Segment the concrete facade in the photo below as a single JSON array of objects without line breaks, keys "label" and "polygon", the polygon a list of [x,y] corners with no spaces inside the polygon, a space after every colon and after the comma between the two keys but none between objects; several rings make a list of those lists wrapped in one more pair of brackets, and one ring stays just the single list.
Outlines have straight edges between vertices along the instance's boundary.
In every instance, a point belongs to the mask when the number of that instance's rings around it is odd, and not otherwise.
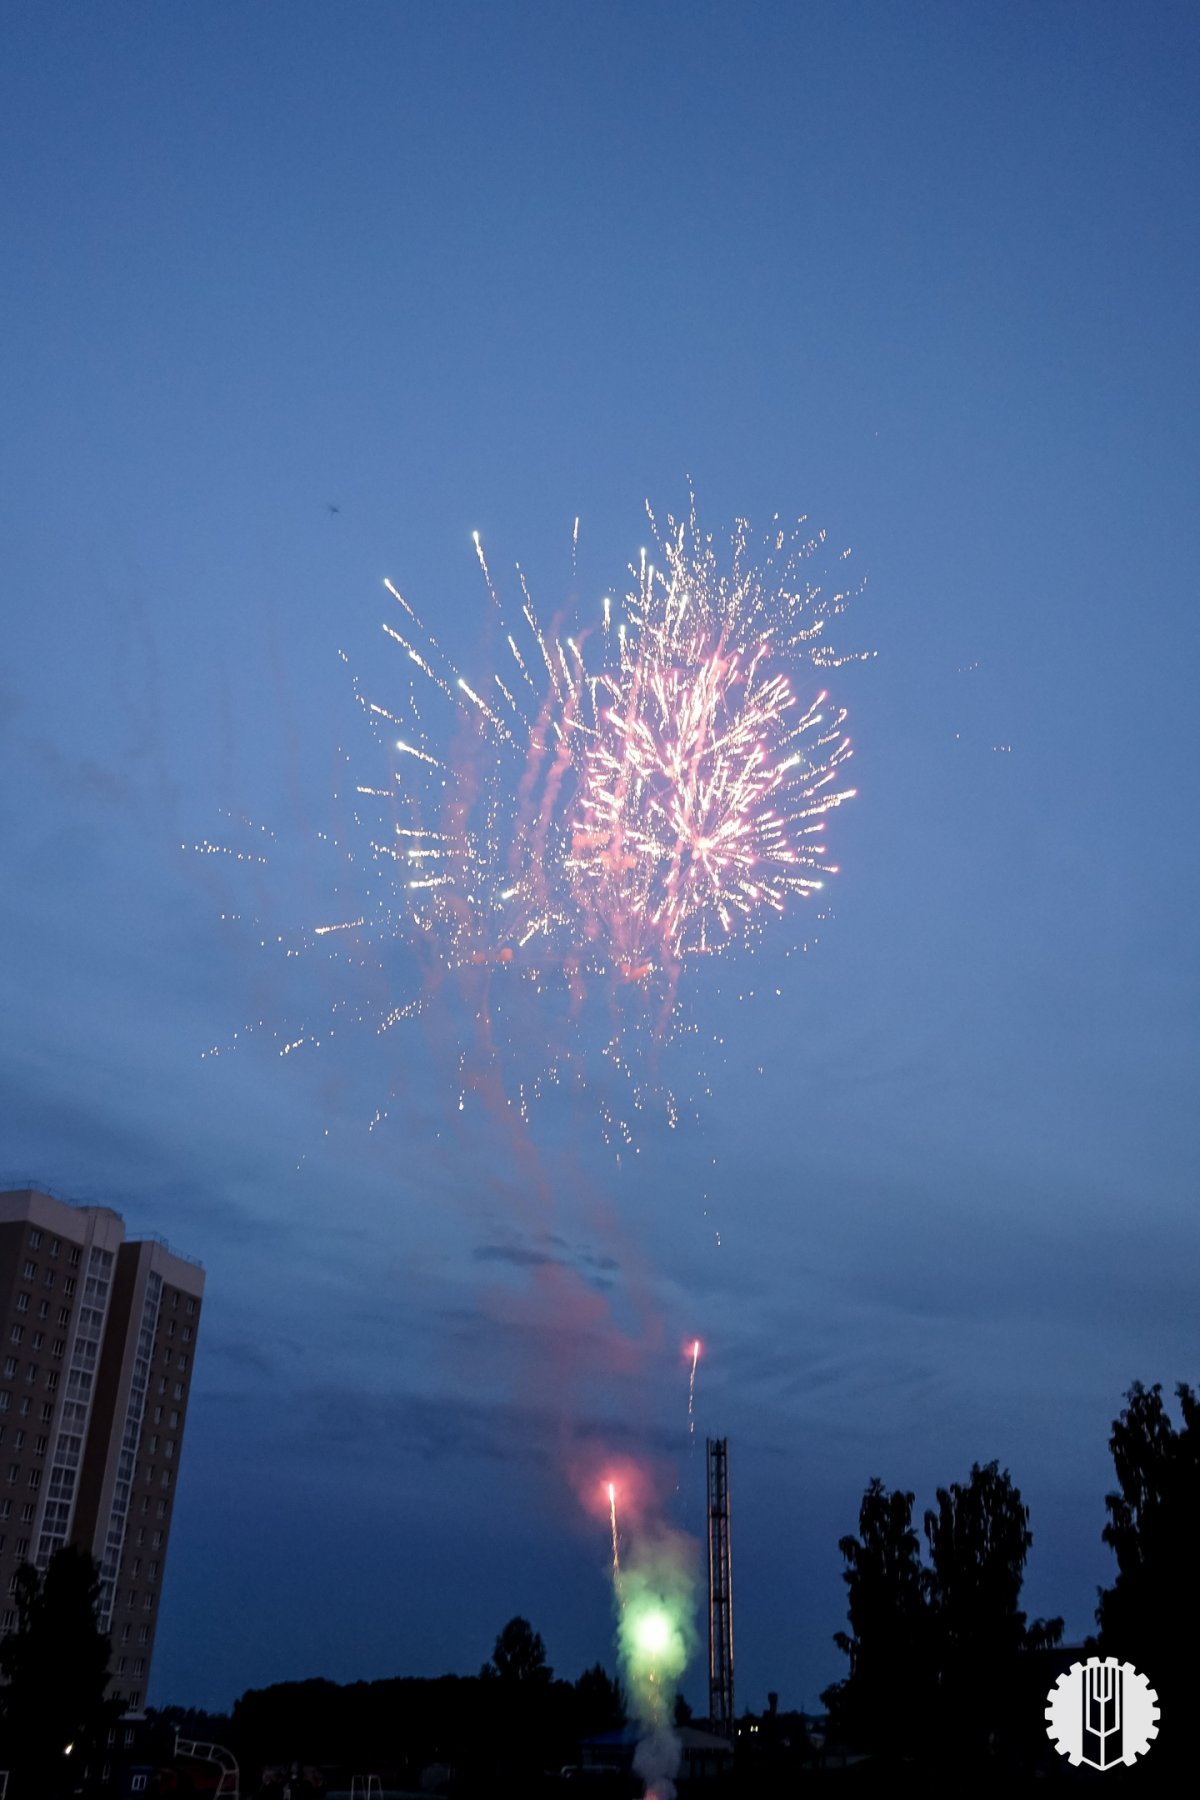
[{"label": "concrete facade", "polygon": [[44,1569],[52,1553],[66,1543],[88,1550],[101,1568],[101,1627],[112,1635],[112,1686],[135,1712],[145,1703],[204,1289],[204,1270],[157,1239],[126,1239],[123,1219],[109,1208],[73,1204],[33,1188],[0,1191],[0,1634],[16,1625],[9,1584],[24,1560]]}]

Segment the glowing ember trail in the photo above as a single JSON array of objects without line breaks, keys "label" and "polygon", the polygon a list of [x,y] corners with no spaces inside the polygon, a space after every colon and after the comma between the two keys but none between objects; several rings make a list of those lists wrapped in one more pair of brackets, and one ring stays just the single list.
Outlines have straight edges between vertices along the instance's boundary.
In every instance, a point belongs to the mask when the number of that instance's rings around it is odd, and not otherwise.
[{"label": "glowing ember trail", "polygon": [[614,1582],[619,1597],[620,1591],[620,1568],[619,1545],[616,1506],[616,1489],[614,1483],[609,1482],[607,1488],[609,1504],[612,1551],[612,1566]]},{"label": "glowing ember trail", "polygon": [[700,1342],[697,1338],[693,1343],[692,1356],[689,1379],[688,1404],[688,1424],[689,1434],[694,1436],[695,1430],[695,1417],[694,1413],[695,1389],[697,1368],[700,1351]]}]

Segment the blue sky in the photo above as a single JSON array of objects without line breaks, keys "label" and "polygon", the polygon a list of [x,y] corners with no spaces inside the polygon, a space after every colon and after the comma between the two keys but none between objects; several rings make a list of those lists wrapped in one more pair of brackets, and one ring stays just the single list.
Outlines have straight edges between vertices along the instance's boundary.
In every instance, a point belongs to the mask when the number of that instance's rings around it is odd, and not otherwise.
[{"label": "blue sky", "polygon": [[[830,1637],[844,1623],[837,1545],[872,1474],[929,1502],[976,1459],[1009,1465],[1033,1512],[1027,1605],[1084,1632],[1110,1561],[1101,1544],[1109,1426],[1128,1382],[1195,1378],[1196,976],[1197,132],[1200,27],[1187,6],[472,5],[10,8],[0,58],[7,259],[0,528],[7,630],[0,684],[0,823],[4,844],[0,1163],[164,1233],[208,1266],[209,1293],[151,1698],[220,1705],[272,1679],[474,1670],[512,1612],[530,1615],[564,1674],[612,1654],[604,1537],[570,1488],[578,1444],[599,1438],[654,1465],[668,1511],[698,1530],[704,1466],[688,1443],[683,1339],[702,1336],[698,1428],[730,1437],[740,1699],[810,1703],[843,1666]],[[238,910],[292,933],[331,901],[338,756],[372,757],[339,653],[382,700],[401,686],[378,633],[390,575],[459,658],[479,658],[486,602],[469,535],[478,528],[502,587],[519,559],[547,611],[569,591],[575,517],[581,606],[618,587],[647,534],[642,503],[680,511],[692,480],[707,529],[806,513],[866,581],[841,630],[875,658],[840,672],[860,795],[836,817],[838,876],[826,922],[787,920],[754,960],[696,977],[695,1016],[725,1041],[716,1101],[683,1132],[647,1129],[638,1157],[566,1156],[552,1115],[532,1133],[549,1201],[487,1120],[465,1120],[422,1030],[283,1061],[269,1035],[362,987],[327,959],[283,959],[219,915]],[[232,838],[243,815],[275,833],[262,871],[180,849]],[[562,1296],[596,1305],[565,1355]],[[268,1023],[233,1055],[201,1056],[259,1017]]]}]

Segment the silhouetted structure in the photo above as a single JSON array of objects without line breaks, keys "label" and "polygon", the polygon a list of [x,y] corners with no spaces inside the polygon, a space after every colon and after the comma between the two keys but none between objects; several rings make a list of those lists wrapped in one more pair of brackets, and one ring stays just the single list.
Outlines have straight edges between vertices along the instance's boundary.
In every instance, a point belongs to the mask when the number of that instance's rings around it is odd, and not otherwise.
[{"label": "silhouetted structure", "polygon": [[709,1587],[709,1717],[714,1730],[727,1738],[732,1736],[734,1717],[734,1681],[730,1527],[726,1439],[707,1439]]}]

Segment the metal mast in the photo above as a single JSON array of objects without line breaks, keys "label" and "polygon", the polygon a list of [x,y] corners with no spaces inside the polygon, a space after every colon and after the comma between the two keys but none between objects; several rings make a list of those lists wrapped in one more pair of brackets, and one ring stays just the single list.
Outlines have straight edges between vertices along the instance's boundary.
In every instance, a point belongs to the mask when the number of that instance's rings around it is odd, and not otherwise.
[{"label": "metal mast", "polygon": [[708,1499],[710,1702],[710,1723],[719,1734],[732,1739],[734,1727],[733,1635],[729,1506],[726,1439],[706,1439]]}]

